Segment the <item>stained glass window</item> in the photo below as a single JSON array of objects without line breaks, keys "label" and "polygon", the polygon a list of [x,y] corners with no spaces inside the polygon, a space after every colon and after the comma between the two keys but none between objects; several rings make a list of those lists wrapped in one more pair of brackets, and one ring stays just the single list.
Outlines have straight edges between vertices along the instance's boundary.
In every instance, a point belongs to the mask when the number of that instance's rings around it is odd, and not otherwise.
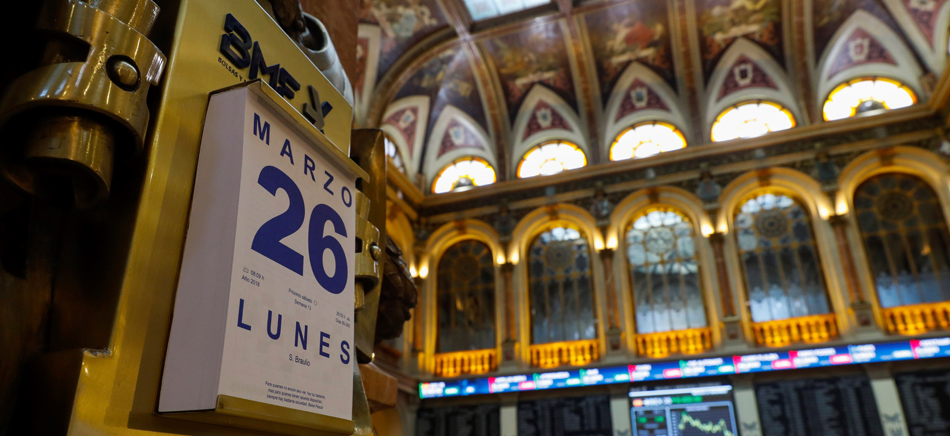
[{"label": "stained glass window", "polygon": [[906,107],[916,103],[916,96],[908,87],[899,82],[884,78],[860,78],[843,83],[835,88],[830,94],[823,107],[823,116],[826,121],[842,119],[854,116],[860,113],[868,113]]},{"label": "stained glass window", "polygon": [[573,144],[565,142],[552,142],[536,146],[527,152],[519,165],[517,174],[520,179],[542,175],[550,175],[559,173],[563,171],[579,168],[586,166],[586,156],[580,148]]},{"label": "stained glass window", "polygon": [[465,240],[455,244],[445,251],[439,263],[437,279],[438,329],[438,353],[495,348],[495,282],[493,258],[490,248],[485,244],[476,240]]},{"label": "stained glass window", "polygon": [[708,326],[703,302],[702,289],[698,268],[694,229],[689,220],[675,209],[659,208],[648,211],[634,219],[626,233],[627,258],[630,267],[631,287],[634,295],[637,331],[642,334],[663,332]]},{"label": "stained glass window", "polygon": [[854,206],[880,303],[883,308],[950,300],[950,236],[939,200],[933,190],[923,181],[910,175],[892,173],[876,176],[866,181],[855,191]]},{"label": "stained glass window", "polygon": [[764,101],[752,101],[738,104],[725,110],[718,116],[711,129],[711,137],[713,142],[717,142],[741,138],[749,138],[761,136],[767,133],[777,131],[789,129],[796,125],[795,119],[787,109],[775,103]]},{"label": "stained glass window", "polygon": [[766,193],[754,197],[743,203],[735,215],[734,224],[749,300],[749,306],[753,322],[763,322],[812,315],[829,313],[829,307],[825,291],[819,256],[808,213],[799,202],[785,195]]},{"label": "stained glass window", "polygon": [[458,192],[467,190],[477,186],[489,185],[496,181],[496,174],[494,169],[485,160],[475,157],[466,157],[454,161],[441,170],[433,186],[433,193]]},{"label": "stained glass window", "polygon": [[384,136],[384,143],[385,151],[386,155],[390,157],[395,165],[402,173],[406,174],[406,169],[405,164],[402,158],[401,154],[396,146],[391,140],[388,136]]},{"label": "stained glass window", "polygon": [[669,124],[661,122],[648,122],[635,125],[627,129],[617,137],[610,149],[610,157],[611,161],[649,157],[661,153],[686,148],[686,141],[684,135],[675,127]]},{"label": "stained glass window", "polygon": [[588,241],[577,229],[565,226],[558,226],[550,229],[537,236],[531,244],[529,252],[529,280],[532,329],[532,342],[538,344],[562,341],[584,340],[596,338],[596,322],[594,314],[590,257]]}]

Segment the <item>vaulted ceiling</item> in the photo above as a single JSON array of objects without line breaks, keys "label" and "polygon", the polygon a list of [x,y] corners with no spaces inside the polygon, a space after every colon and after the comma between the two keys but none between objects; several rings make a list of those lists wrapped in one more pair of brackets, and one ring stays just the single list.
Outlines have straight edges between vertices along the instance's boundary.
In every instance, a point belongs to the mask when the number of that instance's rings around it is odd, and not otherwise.
[{"label": "vaulted ceiling", "polygon": [[742,101],[765,99],[782,105],[792,113],[798,126],[821,123],[823,102],[834,87],[857,77],[882,76],[904,83],[924,102],[946,61],[950,4],[947,0],[760,0],[578,1],[562,0],[476,22],[470,13],[505,3],[488,0],[361,0],[358,57],[361,68],[357,81],[357,124],[382,128],[392,139],[406,164],[407,175],[421,178],[427,187],[441,168],[461,156],[477,156],[494,166],[500,180],[513,179],[518,161],[531,146],[556,138],[578,143],[590,164],[608,161],[610,143],[627,127],[643,121],[662,121],[680,128],[691,148],[710,142],[710,127],[722,111]]}]

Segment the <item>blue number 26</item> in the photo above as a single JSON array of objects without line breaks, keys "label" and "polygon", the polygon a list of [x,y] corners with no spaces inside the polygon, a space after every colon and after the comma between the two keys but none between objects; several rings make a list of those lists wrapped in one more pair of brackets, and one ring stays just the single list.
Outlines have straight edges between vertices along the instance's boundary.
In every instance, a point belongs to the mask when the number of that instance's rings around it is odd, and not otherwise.
[{"label": "blue number 26", "polygon": [[[285,191],[289,199],[289,205],[287,210],[264,223],[258,230],[253,239],[251,249],[302,276],[304,256],[282,243],[282,239],[296,232],[302,227],[305,217],[305,204],[300,190],[294,181],[281,170],[273,166],[265,166],[259,176],[258,183],[272,195],[276,196],[279,189]],[[344,249],[338,240],[331,235],[324,235],[325,226],[329,222],[338,236],[346,237],[347,233],[343,220],[335,210],[326,204],[318,204],[312,209],[308,230],[308,252],[311,268],[318,283],[330,293],[338,294],[343,291],[347,281],[348,271]],[[323,255],[329,249],[334,259],[335,268],[332,275],[328,275],[323,263]]]}]

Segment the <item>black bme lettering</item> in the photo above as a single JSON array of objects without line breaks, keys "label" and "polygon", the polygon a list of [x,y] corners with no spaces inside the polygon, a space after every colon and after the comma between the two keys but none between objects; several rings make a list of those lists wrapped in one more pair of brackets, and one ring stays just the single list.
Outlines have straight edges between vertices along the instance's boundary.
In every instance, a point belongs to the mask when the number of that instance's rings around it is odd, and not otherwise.
[{"label": "black bme lettering", "polygon": [[[227,14],[224,25],[224,32],[219,47],[220,53],[238,69],[251,68],[247,76],[251,81],[261,76],[268,76],[268,84],[282,96],[288,100],[292,100],[301,88],[300,83],[285,69],[281,67],[279,63],[268,65],[258,41],[254,41],[245,27],[231,14]],[[321,102],[318,94],[313,86],[309,84],[311,102],[304,104],[302,112],[316,127],[322,131],[324,124],[324,119],[333,108],[328,102]]]}]

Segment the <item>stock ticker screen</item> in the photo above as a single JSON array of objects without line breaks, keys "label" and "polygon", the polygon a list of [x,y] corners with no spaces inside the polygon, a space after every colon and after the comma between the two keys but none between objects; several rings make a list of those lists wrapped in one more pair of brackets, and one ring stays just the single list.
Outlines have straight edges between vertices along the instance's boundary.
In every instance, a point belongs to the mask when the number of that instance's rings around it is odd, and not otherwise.
[{"label": "stock ticker screen", "polygon": [[670,386],[652,386],[636,387],[629,392],[632,424],[634,436],[738,436],[731,385],[716,383]]}]

